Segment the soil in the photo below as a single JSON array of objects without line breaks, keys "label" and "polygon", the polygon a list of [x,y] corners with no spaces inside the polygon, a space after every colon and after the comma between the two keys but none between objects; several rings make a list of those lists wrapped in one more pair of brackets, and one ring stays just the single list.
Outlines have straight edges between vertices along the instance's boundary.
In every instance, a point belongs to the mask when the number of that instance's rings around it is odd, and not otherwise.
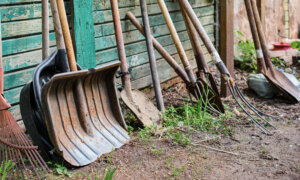
[{"label": "soil", "polygon": [[[236,79],[247,99],[257,107],[270,114],[278,116],[282,120],[270,120],[278,129],[267,128],[271,131],[271,135],[267,135],[263,133],[251,122],[246,117],[243,112],[239,112],[241,117],[234,116],[227,120],[226,124],[235,124],[234,133],[227,135],[222,135],[212,134],[205,132],[197,132],[193,135],[192,144],[184,147],[179,145],[175,145],[168,139],[162,137],[158,134],[153,137],[148,141],[142,141],[133,133],[130,142],[119,149],[117,149],[110,154],[104,156],[90,165],[82,168],[71,170],[73,174],[71,179],[93,179],[96,177],[103,177],[104,172],[108,167],[117,168],[113,179],[121,180],[132,179],[140,180],[141,179],[300,179],[300,111],[299,104],[290,104],[281,97],[267,100],[258,98],[252,91],[247,88],[246,79],[247,75],[240,72],[236,72]],[[163,91],[165,106],[182,106],[184,101],[181,99],[187,99],[187,95],[185,91],[185,85],[181,83],[179,83]],[[224,103],[228,105],[232,111],[237,106],[230,96],[229,98],[223,99]],[[48,179],[60,179],[61,177],[52,175]]]}]

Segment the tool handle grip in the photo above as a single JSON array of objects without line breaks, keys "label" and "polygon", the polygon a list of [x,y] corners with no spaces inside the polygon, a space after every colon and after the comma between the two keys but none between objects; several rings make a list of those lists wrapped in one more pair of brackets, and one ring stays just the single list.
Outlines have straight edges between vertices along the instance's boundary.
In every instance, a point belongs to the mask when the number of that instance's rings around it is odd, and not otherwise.
[{"label": "tool handle grip", "polygon": [[49,55],[49,5],[48,0],[42,0],[42,56],[43,60],[47,58]]},{"label": "tool handle grip", "polygon": [[73,46],[71,37],[68,23],[66,13],[64,4],[63,0],[59,0],[55,1],[57,2],[58,11],[60,19],[63,35],[65,43],[67,53],[70,69],[72,71],[77,71],[77,68],[75,55]]},{"label": "tool handle grip", "polygon": [[54,29],[55,33],[56,41],[56,45],[57,49],[65,49],[64,37],[63,36],[61,25],[59,17],[59,13],[58,12],[56,0],[50,0],[52,14],[53,20]]}]

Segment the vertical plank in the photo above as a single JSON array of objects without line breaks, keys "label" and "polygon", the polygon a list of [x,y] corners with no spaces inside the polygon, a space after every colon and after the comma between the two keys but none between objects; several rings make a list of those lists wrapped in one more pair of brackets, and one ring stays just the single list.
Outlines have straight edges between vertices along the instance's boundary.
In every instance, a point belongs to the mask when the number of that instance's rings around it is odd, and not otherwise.
[{"label": "vertical plank", "polygon": [[300,15],[299,11],[300,7],[300,0],[289,0],[289,18],[290,38],[293,39],[300,39]]},{"label": "vertical plank", "polygon": [[[219,8],[220,12],[220,43],[219,47],[220,55],[222,59],[227,67],[229,71],[232,76],[234,75],[234,10],[233,12],[234,6],[234,0],[220,0],[220,4]],[[229,96],[230,92],[228,88],[227,87],[226,82],[223,78],[222,80],[221,87],[221,97],[225,97]]]},{"label": "vertical plank", "polygon": [[95,45],[94,30],[94,26],[92,10],[93,0],[73,0],[73,23],[74,21],[73,29],[75,40],[76,48],[76,54],[77,62],[81,65],[83,69],[90,68],[92,68],[96,66]]}]

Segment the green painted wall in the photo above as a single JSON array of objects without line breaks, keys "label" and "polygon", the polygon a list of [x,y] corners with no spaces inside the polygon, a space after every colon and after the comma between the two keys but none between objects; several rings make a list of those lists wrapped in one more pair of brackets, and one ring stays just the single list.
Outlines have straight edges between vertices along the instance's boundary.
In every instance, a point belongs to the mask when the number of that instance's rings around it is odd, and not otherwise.
[{"label": "green painted wall", "polygon": [[[34,69],[42,60],[41,45],[41,4],[40,0],[0,0],[0,11],[2,19],[2,26],[3,50],[5,70],[5,94],[8,100],[13,106],[11,110],[16,119],[21,120],[18,102],[19,102],[19,94],[24,84],[31,81]],[[125,13],[131,11],[138,17],[141,22],[141,14],[139,4],[137,0],[121,0],[119,3],[120,14],[122,21],[128,64],[133,68],[132,75],[133,86],[136,88],[142,88],[150,85],[152,81],[148,62],[146,44],[143,37],[128,20],[125,20]],[[95,62],[85,66],[101,65],[101,63],[118,60],[118,56],[116,46],[112,19],[109,0],[93,0],[92,5],[93,12],[92,13],[94,24],[94,36],[96,55]],[[159,41],[178,62],[180,61],[166,25],[156,0],[147,0],[151,26],[154,35]],[[214,0],[189,0],[212,40],[215,40],[215,11]],[[194,66],[193,55],[182,17],[179,10],[178,4],[172,0],[166,0],[167,5],[180,37],[191,61]],[[158,53],[156,53],[158,69],[161,81],[165,81],[176,76],[175,73],[161,57]],[[51,52],[55,51],[55,39],[52,22],[50,24],[50,36]],[[66,1],[67,14],[70,14],[70,3]],[[208,61],[211,58],[207,55]]]}]

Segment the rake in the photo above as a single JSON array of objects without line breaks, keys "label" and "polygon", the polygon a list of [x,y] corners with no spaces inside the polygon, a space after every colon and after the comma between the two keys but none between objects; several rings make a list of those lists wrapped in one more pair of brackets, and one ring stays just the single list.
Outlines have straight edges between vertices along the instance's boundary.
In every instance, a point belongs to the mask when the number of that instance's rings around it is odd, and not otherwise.
[{"label": "rake", "polygon": [[275,130],[277,128],[276,127],[266,120],[263,116],[264,115],[272,118],[275,116],[269,115],[259,110],[249,102],[246,99],[232,77],[231,76],[228,70],[223,62],[220,57],[218,53],[208,36],[197,16],[193,10],[191,6],[187,0],[179,0],[180,5],[185,11],[189,17],[193,24],[196,30],[200,36],[202,40],[212,57],[218,69],[226,81],[230,91],[234,99],[238,105],[248,116],[255,125],[266,134],[270,134],[269,130],[263,125],[254,117],[250,114],[250,113],[242,104],[242,103],[252,111],[256,114],[256,116],[262,120],[268,125],[272,126]]},{"label": "rake", "polygon": [[[29,178],[31,174],[30,171],[33,171],[39,180],[45,176],[50,170],[40,155],[38,151],[38,147],[33,145],[21,129],[12,115],[8,110],[11,106],[7,101],[4,96],[3,92],[4,72],[2,61],[2,50],[1,31],[0,27],[0,159],[1,157],[0,173],[1,179],[22,179]],[[27,159],[32,169],[30,170],[26,168],[25,159]]]}]

